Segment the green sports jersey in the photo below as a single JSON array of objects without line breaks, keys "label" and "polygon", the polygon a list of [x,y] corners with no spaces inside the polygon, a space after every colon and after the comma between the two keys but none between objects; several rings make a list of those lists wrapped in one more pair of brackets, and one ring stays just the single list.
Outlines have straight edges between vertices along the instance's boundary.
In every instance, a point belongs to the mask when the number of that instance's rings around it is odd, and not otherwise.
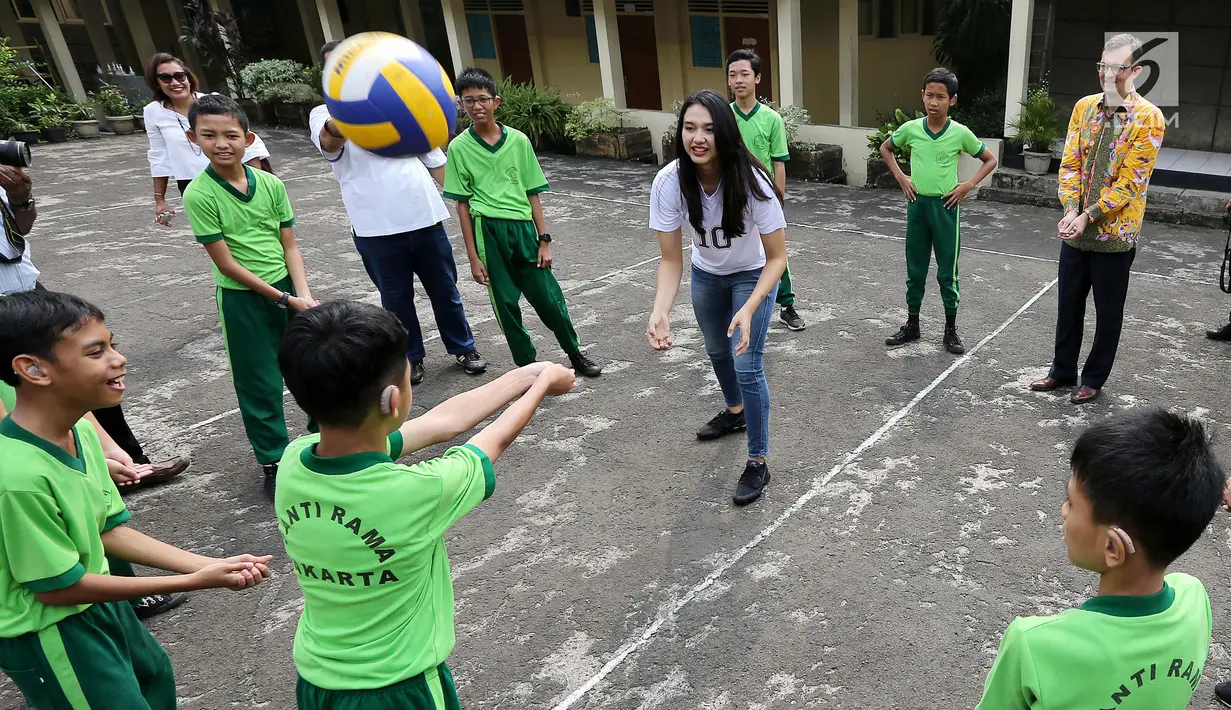
[{"label": "green sports jersey", "polygon": [[999,653],[986,682],[984,695],[976,710],[1070,710],[1074,708],[1137,710],[1181,710],[1188,705],[1200,681],[1211,643],[1212,617],[1209,598],[1199,579],[1180,573],[1167,574],[1162,592],[1144,597],[1107,596],[1091,598],[1079,607],[1051,617],[1018,617],[1008,627],[1001,642]]},{"label": "green sports jersey", "polygon": [[957,186],[960,153],[964,152],[975,157],[979,157],[987,147],[965,126],[949,118],[939,133],[932,133],[927,124],[927,117],[910,120],[898,128],[891,136],[892,145],[907,151],[910,157],[911,180],[919,194],[933,196],[945,195]]},{"label": "green sports jersey", "polygon": [[[281,242],[280,228],[292,226],[295,222],[284,183],[272,174],[245,166],[248,182],[248,193],[241,193],[210,167],[206,167],[185,190],[182,200],[196,240],[203,244],[224,240],[237,262],[267,283],[273,284],[289,275]],[[220,287],[241,290],[249,289],[221,273],[214,264],[215,283]]]},{"label": "green sports jersey", "polygon": [[[455,644],[453,592],[443,533],[494,491],[495,479],[491,462],[482,451],[470,445],[449,449],[443,456],[409,466],[397,464],[389,455],[370,453],[324,459],[315,454],[319,434],[299,438],[286,449],[280,464],[275,500],[280,530],[304,597],[304,607],[295,636],[293,656],[300,676],[315,686],[331,690],[360,690],[386,687],[444,663]],[[390,436],[390,453],[402,450],[401,435]]]},{"label": "green sports jersey", "polygon": [[45,629],[63,619],[86,610],[91,605],[51,606],[38,601],[34,593],[54,591],[73,585],[87,573],[107,574],[109,570],[100,534],[128,520],[130,516],[108,471],[98,436],[88,421],[80,420],[73,429],[77,457],[21,428],[9,417],[0,422],[0,638],[11,638]]},{"label": "green sports jersey", "polygon": [[467,201],[473,214],[484,217],[523,221],[532,219],[531,207],[528,197],[550,189],[528,138],[519,130],[502,125],[502,138],[494,145],[488,144],[471,128],[452,140],[448,147],[444,197],[459,201]]},{"label": "green sports jersey", "polygon": [[758,102],[748,114],[743,114],[734,101],[731,106],[736,116],[739,129],[745,143],[750,150],[772,174],[774,162],[784,162],[790,159],[785,123],[779,114],[768,106]]},{"label": "green sports jersey", "polygon": [[4,407],[6,412],[11,412],[15,404],[16,398],[15,389],[6,383],[0,381],[0,402]]}]

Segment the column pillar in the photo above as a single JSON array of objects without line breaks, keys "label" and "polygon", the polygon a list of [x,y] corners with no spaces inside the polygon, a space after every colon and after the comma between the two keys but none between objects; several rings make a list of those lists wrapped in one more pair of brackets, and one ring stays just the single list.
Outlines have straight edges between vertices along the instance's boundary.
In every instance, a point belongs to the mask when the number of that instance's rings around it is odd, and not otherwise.
[{"label": "column pillar", "polygon": [[680,7],[685,0],[656,0],[654,7],[655,34],[657,42],[657,54],[660,77],[662,107],[664,111],[670,111],[673,102],[683,99],[687,94],[684,48],[686,45]]},{"label": "column pillar", "polygon": [[615,0],[594,0],[595,23],[601,76],[604,96],[611,98],[617,108],[625,109],[627,105],[616,11]]},{"label": "column pillar", "polygon": [[336,0],[314,0],[318,16],[318,20],[322,29],[325,42],[345,39],[345,32]]},{"label": "column pillar", "polygon": [[319,62],[319,50],[325,43],[319,16],[317,12],[314,0],[296,0],[299,12],[311,58],[313,63]]},{"label": "column pillar", "polygon": [[447,35],[456,78],[466,68],[474,66],[474,58],[463,0],[441,0]]},{"label": "column pillar", "polygon": [[[116,62],[117,58],[106,29],[106,15],[103,7],[102,0],[77,0],[77,8],[83,20],[98,64],[104,66]],[[143,67],[133,65],[133,70],[138,72],[142,71]]]},{"label": "column pillar", "polygon": [[839,0],[838,47],[839,106],[840,126],[858,126],[860,118],[859,113],[859,47],[858,0]]},{"label": "column pillar", "polygon": [[1007,78],[1006,85],[1005,130],[1007,136],[1015,136],[1016,132],[1008,126],[1019,118],[1021,109],[1020,102],[1025,99],[1029,78],[1034,10],[1034,0],[1012,0]]},{"label": "column pillar", "polygon": [[783,106],[803,106],[801,18],[801,0],[777,0],[777,38],[779,59],[778,72],[780,91],[778,105]]},{"label": "column pillar", "polygon": [[427,38],[423,23],[420,0],[398,0],[405,33],[408,38],[421,45],[426,45]]},{"label": "column pillar", "polygon": [[542,53],[543,42],[540,33],[540,10],[537,3],[529,2],[523,2],[523,10],[532,67],[532,76],[534,85],[541,87],[548,87],[545,65]]},{"label": "column pillar", "polygon": [[157,50],[152,38],[141,4],[140,0],[118,0],[121,13],[112,17],[126,22],[127,28],[140,59],[139,63],[142,67]]},{"label": "column pillar", "polygon": [[[21,25],[11,3],[0,2],[0,32],[9,39],[9,46],[25,46],[26,42]],[[24,49],[18,51],[19,58],[26,61],[31,59],[30,53]]]},{"label": "column pillar", "polygon": [[[182,29],[186,21],[182,0],[166,0],[166,5],[175,30],[181,58],[191,66],[198,77],[201,91],[209,91],[209,81],[206,74],[206,66],[198,53],[191,43],[178,38],[182,36]],[[130,3],[130,0],[124,0],[126,14],[129,4],[133,4],[140,12],[140,1]],[[226,68],[221,68],[222,73],[226,73]],[[145,55],[147,60],[149,55]]]},{"label": "column pillar", "polygon": [[53,9],[48,0],[32,0],[32,4],[59,75],[69,93],[78,101],[85,101],[87,96],[61,30]]}]

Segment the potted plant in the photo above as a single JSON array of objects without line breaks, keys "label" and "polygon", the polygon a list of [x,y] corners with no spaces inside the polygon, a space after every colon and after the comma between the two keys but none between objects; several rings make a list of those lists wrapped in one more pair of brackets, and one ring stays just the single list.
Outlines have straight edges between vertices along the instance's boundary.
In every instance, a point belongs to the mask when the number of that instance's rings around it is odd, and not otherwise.
[{"label": "potted plant", "polygon": [[1043,175],[1049,172],[1053,158],[1052,149],[1053,144],[1065,136],[1066,127],[1057,104],[1050,96],[1046,84],[1030,91],[1021,103],[1021,112],[1018,118],[1010,123],[1010,128],[1016,132],[1016,140],[1022,143],[1026,172],[1033,175]]},{"label": "potted plant", "polygon": [[[889,188],[897,187],[897,182],[888,166],[884,161],[880,153],[880,145],[903,124],[913,119],[900,109],[896,109],[892,116],[882,120],[880,129],[868,137],[869,155],[867,163],[867,187]],[[901,149],[895,147],[893,151],[900,167],[906,174],[910,174],[909,155]],[[917,110],[914,119],[925,117],[923,112]]]},{"label": "potted plant", "polygon": [[624,112],[616,109],[612,100],[606,96],[583,102],[574,108],[565,125],[565,134],[575,142],[577,156],[612,158],[623,160],[642,160],[653,156],[652,135],[647,127],[624,127],[623,122]]},{"label": "potted plant", "polygon": [[682,100],[674,100],[671,107],[671,112],[674,117],[673,121],[664,131],[661,136],[662,157],[663,156],[662,164],[668,163],[676,158],[675,147],[675,141],[678,130],[678,119],[682,104]]},{"label": "potted plant", "polygon": [[80,138],[95,138],[100,137],[100,130],[98,121],[95,117],[95,110],[93,104],[88,103],[72,102],[65,107],[65,115],[74,133]]},{"label": "potted plant", "polygon": [[36,144],[39,140],[39,132],[36,126],[21,119],[17,119],[12,123],[11,134],[11,139],[29,144]]},{"label": "potted plant", "polygon": [[[794,179],[841,184],[845,184],[846,178],[842,158],[842,150],[840,146],[798,141],[798,129],[810,121],[810,113],[802,107],[792,105],[775,109],[782,118],[786,129],[789,155],[790,159],[786,164],[787,175]],[[773,109],[773,101],[765,101]]]},{"label": "potted plant", "polygon": [[133,133],[135,126],[133,112],[127,100],[118,88],[105,84],[95,95],[95,101],[102,108],[105,119],[111,131],[119,136]]},{"label": "potted plant", "polygon": [[49,103],[41,103],[30,106],[30,120],[39,127],[43,139],[50,143],[59,143],[67,140],[69,124],[60,107]]}]

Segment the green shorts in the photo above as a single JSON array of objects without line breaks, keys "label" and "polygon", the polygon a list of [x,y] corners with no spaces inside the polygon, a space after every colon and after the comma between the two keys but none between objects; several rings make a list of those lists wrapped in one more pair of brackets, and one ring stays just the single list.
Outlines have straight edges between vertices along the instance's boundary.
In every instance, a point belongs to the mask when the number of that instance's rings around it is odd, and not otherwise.
[{"label": "green shorts", "polygon": [[380,688],[361,690],[329,690],[317,687],[300,677],[297,684],[296,696],[298,710],[461,710],[451,673],[445,663],[441,663],[438,667],[394,684]]},{"label": "green shorts", "polygon": [[39,710],[101,710],[115,708],[130,710],[173,710],[176,706],[176,688],[170,661],[165,651],[141,623],[128,602],[109,602],[96,604],[41,631],[12,638],[0,638],[0,667],[23,693],[28,705]]}]

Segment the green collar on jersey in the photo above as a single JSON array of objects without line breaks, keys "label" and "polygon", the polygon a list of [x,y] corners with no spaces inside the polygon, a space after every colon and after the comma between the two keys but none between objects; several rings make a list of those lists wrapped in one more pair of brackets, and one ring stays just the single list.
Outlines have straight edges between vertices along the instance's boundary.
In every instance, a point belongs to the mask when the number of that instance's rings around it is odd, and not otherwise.
[{"label": "green collar on jersey", "polygon": [[[42,450],[64,465],[77,471],[82,474],[86,474],[86,467],[82,459],[73,456],[58,446],[26,430],[13,421],[11,417],[6,417],[0,424],[0,435],[32,445]],[[80,457],[81,451],[81,444],[74,427],[73,431],[74,445]]]},{"label": "green collar on jersey", "polygon": [[1153,615],[1167,610],[1173,603],[1175,596],[1175,590],[1165,582],[1161,591],[1155,594],[1143,596],[1100,596],[1092,598],[1083,603],[1080,608],[1084,610],[1120,617],[1137,617]]},{"label": "green collar on jersey", "polygon": [[923,122],[923,126],[927,135],[931,137],[933,140],[938,139],[946,132],[952,122],[952,118],[947,118],[945,124],[939,132],[933,133],[925,116]]},{"label": "green collar on jersey", "polygon": [[363,452],[337,457],[322,457],[317,455],[315,451],[317,444],[313,444],[304,448],[300,455],[300,461],[308,469],[318,473],[330,475],[343,475],[357,472],[381,463],[393,463],[393,459],[384,453],[370,452]]},{"label": "green collar on jersey", "polygon": [[482,137],[478,133],[472,125],[468,130],[473,139],[480,145],[492,153],[496,153],[503,146],[507,139],[508,135],[508,131],[507,127],[499,123],[502,134],[500,139],[493,145],[489,143]]},{"label": "green collar on jersey", "polygon": [[754,105],[751,111],[745,114],[741,110],[736,102],[732,102],[731,106],[736,115],[745,120],[749,120],[757,113],[761,106],[760,101],[757,101]]},{"label": "green collar on jersey", "polygon": [[214,170],[211,165],[205,168],[205,172],[231,194],[238,199],[244,202],[249,202],[255,194],[256,188],[256,179],[250,167],[246,165],[243,165],[248,185],[248,191],[246,195],[238,190],[228,181]]}]

